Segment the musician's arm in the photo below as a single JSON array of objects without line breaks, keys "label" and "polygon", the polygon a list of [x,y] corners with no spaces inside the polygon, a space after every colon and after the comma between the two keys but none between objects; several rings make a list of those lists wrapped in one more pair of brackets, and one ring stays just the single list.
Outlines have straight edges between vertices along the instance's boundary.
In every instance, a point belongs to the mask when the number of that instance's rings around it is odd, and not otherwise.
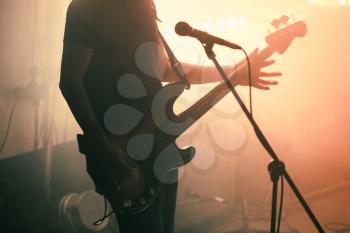
[{"label": "musician's arm", "polygon": [[75,118],[86,136],[98,140],[104,139],[104,133],[95,115],[84,87],[84,79],[87,68],[94,52],[93,49],[80,46],[69,43],[64,43],[61,67],[61,74],[59,86],[63,95],[67,102]]},{"label": "musician's arm", "polygon": [[[217,70],[214,66],[203,66],[186,63],[182,63],[182,65],[187,75],[188,80],[191,84],[195,84],[210,83],[222,81],[222,79]],[[166,71],[167,71],[165,75],[165,81],[169,82],[173,82],[177,80],[178,80],[178,78],[171,68],[172,67],[168,67]],[[231,66],[223,66],[223,70],[224,69],[226,74],[231,74],[232,76],[234,72],[234,70],[237,76],[239,72],[238,65],[237,67]],[[233,79],[235,86],[239,83],[234,80]]]},{"label": "musician's arm", "polygon": [[134,170],[130,170],[137,165],[132,162],[117,148],[110,143],[96,117],[84,86],[84,77],[91,59],[94,52],[93,49],[69,43],[64,43],[61,67],[61,76],[59,86],[63,95],[67,102],[75,118],[81,127],[90,145],[93,145],[95,151],[105,164],[112,167],[117,170],[117,175],[121,177],[132,177],[135,175]]},{"label": "musician's arm", "polygon": [[[261,60],[258,53],[258,50],[254,50],[249,56],[251,61],[252,81],[252,86],[259,89],[268,90],[270,85],[276,85],[278,81],[269,80],[265,80],[261,78],[263,78],[280,76],[282,74],[278,72],[262,72],[261,69],[271,65],[276,61],[272,60]],[[223,81],[217,70],[214,66],[203,66],[185,63],[182,63],[183,67],[187,74],[188,79],[191,84],[195,84],[210,83],[214,82]],[[224,66],[225,73],[231,78],[233,85],[240,85],[245,86],[249,84],[248,77],[248,67],[245,59],[240,62],[234,66]],[[163,81],[170,82],[174,82],[178,80],[177,76],[173,71],[169,64],[166,67],[165,77]]]}]

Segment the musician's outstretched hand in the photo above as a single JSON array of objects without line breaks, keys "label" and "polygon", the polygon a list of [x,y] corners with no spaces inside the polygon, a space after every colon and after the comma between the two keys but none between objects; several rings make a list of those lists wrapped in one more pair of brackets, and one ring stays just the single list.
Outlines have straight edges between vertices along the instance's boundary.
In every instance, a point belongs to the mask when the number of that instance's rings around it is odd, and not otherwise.
[{"label": "musician's outstretched hand", "polygon": [[[265,90],[269,90],[271,85],[276,85],[279,83],[275,80],[271,80],[271,78],[277,77],[283,75],[279,72],[265,72],[261,70],[275,63],[275,60],[269,60],[269,58],[264,59],[259,53],[258,49],[255,49],[249,56],[250,61],[251,65],[252,79],[252,86],[258,89]],[[239,78],[238,85],[244,86],[248,86],[249,84],[248,67],[247,62],[243,62],[240,67],[241,67],[239,73],[240,73]]]}]

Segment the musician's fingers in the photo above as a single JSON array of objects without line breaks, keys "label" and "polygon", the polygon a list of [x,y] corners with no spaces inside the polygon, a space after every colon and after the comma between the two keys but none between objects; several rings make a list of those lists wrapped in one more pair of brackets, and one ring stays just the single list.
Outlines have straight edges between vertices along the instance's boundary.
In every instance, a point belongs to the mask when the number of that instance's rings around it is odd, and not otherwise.
[{"label": "musician's fingers", "polygon": [[261,79],[257,82],[262,85],[276,85],[279,83],[277,81],[265,80]]},{"label": "musician's fingers", "polygon": [[262,77],[273,77],[282,76],[282,73],[280,72],[260,72],[259,76]]},{"label": "musician's fingers", "polygon": [[123,156],[123,159],[127,165],[133,168],[135,168],[139,167],[139,165],[133,161],[127,156]]},{"label": "musician's fingers", "polygon": [[256,49],[252,51],[249,55],[250,58],[252,58],[252,57],[257,55],[259,51],[259,50],[257,47]]},{"label": "musician's fingers", "polygon": [[137,166],[137,164],[132,161],[131,160],[129,157],[124,154],[119,155],[121,156],[116,156],[114,157],[114,161],[116,164],[120,164],[121,166],[121,168],[130,169],[136,168]]},{"label": "musician's fingers", "polygon": [[271,89],[267,86],[262,85],[258,84],[255,84],[254,87],[261,90],[268,90]]},{"label": "musician's fingers", "polygon": [[260,66],[262,68],[269,66],[275,63],[275,60],[266,60],[262,62]]}]

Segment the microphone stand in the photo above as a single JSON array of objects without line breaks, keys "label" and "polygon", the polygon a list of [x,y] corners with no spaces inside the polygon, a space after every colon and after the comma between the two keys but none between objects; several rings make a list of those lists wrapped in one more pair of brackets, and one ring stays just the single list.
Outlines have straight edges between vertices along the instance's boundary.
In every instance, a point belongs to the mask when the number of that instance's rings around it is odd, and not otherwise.
[{"label": "microphone stand", "polygon": [[283,162],[279,160],[278,156],[274,151],[256,122],[250,113],[242,100],[238,94],[221,66],[216,58],[216,55],[213,50],[214,43],[200,40],[201,44],[202,44],[209,59],[212,60],[223,79],[225,83],[232,93],[241,107],[244,113],[250,122],[253,128],[258,139],[268,153],[272,159],[268,166],[268,171],[270,175],[273,184],[272,193],[271,223],[270,233],[276,233],[277,196],[278,190],[278,182],[280,177],[283,176],[296,196],[302,206],[317,229],[319,233],[325,233],[325,232],[312,211],[290,176],[287,171]]}]

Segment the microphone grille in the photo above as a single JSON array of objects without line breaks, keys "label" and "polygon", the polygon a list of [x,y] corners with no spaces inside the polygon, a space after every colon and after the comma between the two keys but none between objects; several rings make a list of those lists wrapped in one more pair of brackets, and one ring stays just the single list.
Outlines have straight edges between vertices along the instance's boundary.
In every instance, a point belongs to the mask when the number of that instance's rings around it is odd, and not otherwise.
[{"label": "microphone grille", "polygon": [[189,34],[192,29],[190,25],[188,23],[184,22],[178,22],[175,27],[175,31],[178,35],[183,36],[185,36],[189,35]]}]

